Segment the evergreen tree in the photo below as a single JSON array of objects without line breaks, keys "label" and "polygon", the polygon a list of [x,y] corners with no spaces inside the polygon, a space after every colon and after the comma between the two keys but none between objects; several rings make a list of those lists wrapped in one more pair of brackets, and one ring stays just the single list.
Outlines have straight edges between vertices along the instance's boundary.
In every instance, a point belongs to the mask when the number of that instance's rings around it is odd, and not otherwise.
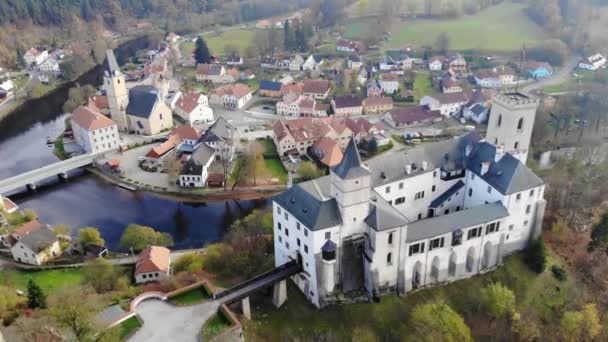
[{"label": "evergreen tree", "polygon": [[306,36],[302,28],[302,25],[297,25],[295,31],[295,46],[296,44],[298,50],[302,52],[306,52],[308,49],[308,44]]},{"label": "evergreen tree", "polygon": [[27,285],[27,289],[28,307],[33,309],[37,308],[46,309],[46,296],[43,292],[39,285],[34,282],[34,281],[30,279]]},{"label": "evergreen tree", "polygon": [[194,54],[195,61],[199,64],[203,64],[210,63],[211,61],[211,54],[206,43],[202,37],[199,37],[196,42],[196,46]]},{"label": "evergreen tree", "polygon": [[297,45],[296,40],[296,36],[291,26],[287,20],[285,20],[284,23],[284,49],[288,51],[293,50],[295,49]]},{"label": "evergreen tree", "polygon": [[541,273],[545,270],[547,261],[546,258],[546,252],[544,244],[541,236],[539,239],[531,245],[528,249],[526,253],[525,259],[530,269],[537,273]]},{"label": "evergreen tree", "polygon": [[81,14],[84,20],[89,21],[94,18],[94,16],[92,8],[90,3],[89,0],[82,0],[81,5]]},{"label": "evergreen tree", "polygon": [[600,221],[592,227],[591,240],[588,245],[588,251],[591,252],[595,251],[597,249],[606,249],[608,246],[608,212],[603,214],[603,215]]}]

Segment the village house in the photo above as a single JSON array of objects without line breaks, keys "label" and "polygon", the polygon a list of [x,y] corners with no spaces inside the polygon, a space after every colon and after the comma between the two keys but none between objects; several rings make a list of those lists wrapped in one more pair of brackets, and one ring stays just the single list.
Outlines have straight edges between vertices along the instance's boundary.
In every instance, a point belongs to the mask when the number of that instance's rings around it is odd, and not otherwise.
[{"label": "village house", "polygon": [[38,69],[42,72],[48,73],[59,74],[61,71],[59,63],[56,59],[52,58],[47,58],[46,60],[38,65]]},{"label": "village house", "polygon": [[504,65],[496,67],[493,70],[498,76],[500,80],[501,84],[501,86],[505,87],[513,85],[516,83],[515,74],[515,72],[511,67]]},{"label": "village house", "polygon": [[271,81],[265,80],[261,80],[259,86],[257,93],[259,96],[266,97],[272,97],[277,98],[282,96],[281,91],[282,84],[278,82]]},{"label": "village house", "polygon": [[221,83],[224,75],[226,75],[226,70],[223,65],[217,64],[198,64],[196,72],[196,81],[202,82]]},{"label": "village house", "polygon": [[357,70],[359,70],[363,65],[362,59],[360,55],[356,54],[352,54],[347,57],[347,65],[348,69]]},{"label": "village house", "polygon": [[441,121],[443,117],[439,111],[433,111],[424,106],[415,106],[413,107],[407,107],[393,108],[387,112],[382,117],[382,121],[394,129],[425,124]]},{"label": "village house", "polygon": [[475,103],[471,105],[463,108],[463,117],[468,120],[471,120],[479,124],[486,123],[489,113],[489,108],[479,103]]},{"label": "village house", "polygon": [[77,144],[87,153],[98,153],[118,149],[120,144],[117,124],[104,115],[93,105],[89,104],[88,106],[81,106],[76,109],[71,116],[72,129],[74,133],[74,138]]},{"label": "village house", "polygon": [[183,163],[182,169],[179,175],[179,183],[181,187],[192,187],[199,188],[207,186],[208,170],[215,159],[215,150],[206,144],[200,144],[187,161]]},{"label": "village house", "polygon": [[374,97],[381,96],[382,94],[382,89],[378,83],[377,81],[373,80],[367,84],[367,88],[366,93],[368,97]]},{"label": "village house", "polygon": [[[300,95],[304,94],[304,87],[303,83],[283,83],[280,88],[280,96],[284,96],[290,93],[292,93]],[[307,96],[311,96],[309,93]]]},{"label": "village house", "polygon": [[222,107],[227,109],[234,110],[242,109],[252,98],[252,92],[248,86],[243,84],[228,84],[214,89],[209,100],[210,104],[218,107]]},{"label": "village house", "polygon": [[602,55],[602,54],[599,53],[592,55],[582,60],[578,65],[579,68],[594,71],[605,66],[607,62],[606,58]]},{"label": "village house", "polygon": [[192,153],[199,144],[200,146],[199,140],[200,134],[198,130],[188,125],[177,125],[168,136],[167,140],[153,147],[145,156],[147,160],[155,162],[159,165],[162,160],[172,151],[176,148],[179,152],[188,153]]},{"label": "village house", "polygon": [[15,261],[27,264],[36,265],[42,265],[61,255],[61,249],[59,244],[59,240],[56,234],[46,225],[41,224],[37,219],[24,224],[9,235],[8,240],[11,247],[11,253]]},{"label": "village house", "polygon": [[135,281],[137,284],[141,284],[153,281],[160,281],[169,277],[171,273],[171,263],[170,250],[165,247],[155,246],[149,246],[140,252],[137,257],[134,274]]},{"label": "village house", "polygon": [[464,92],[457,93],[445,93],[429,95],[423,97],[420,101],[420,105],[426,106],[433,111],[438,110],[443,116],[451,116],[459,113],[463,105],[468,102],[468,98]]},{"label": "village house", "polygon": [[348,40],[344,39],[339,39],[336,44],[336,50],[339,52],[359,52],[363,49],[363,45],[361,42]]},{"label": "village house", "polygon": [[[358,145],[363,139],[376,136],[380,134],[384,133],[384,125],[379,122],[373,123],[366,119],[362,118],[357,119],[345,118],[343,122],[349,128],[352,133],[352,137]],[[343,150],[346,146],[342,146]]]},{"label": "village house", "polygon": [[444,93],[452,93],[461,92],[464,90],[463,89],[461,85],[457,80],[450,76],[446,76],[441,79],[441,85],[443,94]]},{"label": "village house", "polygon": [[543,62],[530,61],[525,64],[524,69],[532,78],[537,79],[549,77],[553,74],[553,69],[549,63]]},{"label": "village house", "polygon": [[279,60],[275,57],[265,57],[261,59],[261,64],[260,64],[263,69],[280,69],[278,61]]},{"label": "village house", "polygon": [[48,57],[48,51],[46,50],[38,50],[37,48],[31,47],[23,56],[24,63],[29,67],[34,66],[36,66],[42,64]]},{"label": "village house", "polygon": [[238,65],[242,65],[243,63],[243,58],[240,56],[235,54],[231,54],[231,55],[225,57],[225,61],[227,65],[232,65],[230,66]]},{"label": "village house", "polygon": [[393,101],[392,97],[378,96],[371,96],[364,99],[362,103],[363,109],[363,114],[378,114],[387,112],[393,108]]},{"label": "village house", "polygon": [[330,89],[330,85],[329,81],[325,80],[304,80],[302,86],[303,94],[314,99],[325,99],[328,97]]},{"label": "village house", "polygon": [[236,128],[225,120],[223,117],[219,117],[212,126],[210,126],[201,138],[200,141],[215,150],[215,159],[218,160],[232,161],[234,157],[235,152],[238,141],[238,136]]},{"label": "village house", "polygon": [[338,119],[332,118],[317,119],[313,118],[302,118],[291,120],[277,120],[273,126],[273,140],[280,156],[295,155],[303,155],[307,153],[308,148],[314,144],[317,140],[323,137],[327,137],[336,141],[341,148],[345,147],[353,133],[343,122]]},{"label": "village house", "polygon": [[441,56],[433,56],[435,57],[431,57],[428,61],[428,67],[430,71],[441,71],[446,60],[445,57]]},{"label": "village house", "polygon": [[191,125],[195,123],[206,123],[214,121],[213,111],[209,106],[209,102],[206,95],[197,92],[189,91],[191,92],[181,93],[181,92],[177,94],[177,100],[175,103],[175,114],[184,120],[185,124]]},{"label": "village house", "polygon": [[390,73],[380,74],[380,86],[382,90],[383,93],[388,94],[393,94],[398,91],[399,87],[399,83],[398,76],[394,74]]},{"label": "village house", "polygon": [[456,55],[450,56],[447,62],[448,68],[455,72],[456,73],[465,73],[467,70],[467,63],[466,59],[462,56],[458,54]]},{"label": "village house", "polygon": [[304,63],[305,62],[302,56],[298,55],[296,55],[290,60],[289,65],[289,70],[292,71],[300,71],[302,70],[302,66]]},{"label": "village house", "polygon": [[107,95],[97,94],[89,97],[88,102],[88,104],[93,106],[99,110],[99,112],[109,117],[110,115],[110,109]]},{"label": "village house", "polygon": [[289,93],[282,97],[281,101],[277,102],[276,107],[277,114],[285,116],[291,116],[295,117],[300,116],[300,102],[306,97],[302,95],[299,95],[295,93]]},{"label": "village house", "polygon": [[402,67],[404,69],[412,69],[413,65],[413,59],[409,57],[407,53],[402,50],[393,49],[386,51],[385,56],[387,60],[391,62],[395,65]]},{"label": "village house", "polygon": [[322,56],[318,55],[311,54],[302,65],[302,70],[307,71],[311,71],[318,70],[320,66],[323,62],[324,60]]},{"label": "village house", "polygon": [[362,103],[362,99],[355,95],[347,95],[343,96],[337,96],[332,99],[331,104],[335,117],[342,117],[354,115],[361,115],[363,110]]},{"label": "village house", "polygon": [[502,82],[498,74],[491,69],[480,69],[473,73],[476,84],[481,87],[488,88],[496,88],[502,86]]}]

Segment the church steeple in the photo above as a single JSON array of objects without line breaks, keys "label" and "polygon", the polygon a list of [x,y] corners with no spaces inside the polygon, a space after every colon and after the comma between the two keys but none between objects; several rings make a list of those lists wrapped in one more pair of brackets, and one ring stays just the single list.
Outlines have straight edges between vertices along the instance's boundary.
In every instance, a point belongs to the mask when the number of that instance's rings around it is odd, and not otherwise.
[{"label": "church steeple", "polygon": [[128,121],[126,111],[129,102],[128,93],[126,86],[126,82],[124,74],[120,70],[114,54],[112,50],[107,50],[106,52],[107,68],[104,74],[104,84],[107,95],[112,120],[115,121],[120,131],[128,131],[129,129]]},{"label": "church steeple", "polygon": [[363,176],[371,174],[369,170],[364,166],[362,162],[354,139],[351,139],[344,153],[342,161],[332,169],[332,172],[339,176],[339,178],[346,179]]}]

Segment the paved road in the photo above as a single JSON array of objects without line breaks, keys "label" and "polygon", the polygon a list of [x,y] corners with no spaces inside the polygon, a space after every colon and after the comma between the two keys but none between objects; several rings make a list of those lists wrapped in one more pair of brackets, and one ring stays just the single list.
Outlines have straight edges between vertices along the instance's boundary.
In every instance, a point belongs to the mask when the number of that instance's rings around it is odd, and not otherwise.
[{"label": "paved road", "polygon": [[217,312],[218,306],[217,302],[211,301],[195,305],[183,307],[178,307],[163,301],[155,299],[149,299],[139,304],[136,310],[137,313],[144,322],[142,328],[128,341],[132,342],[156,342],[175,341],[192,342],[199,341],[199,334],[203,325],[211,316]]},{"label": "paved road", "polygon": [[555,85],[563,83],[569,79],[573,71],[577,66],[582,57],[579,55],[573,55],[564,65],[559,71],[555,73],[550,77],[531,84],[527,86],[522,89],[523,92],[528,93],[546,86]]}]

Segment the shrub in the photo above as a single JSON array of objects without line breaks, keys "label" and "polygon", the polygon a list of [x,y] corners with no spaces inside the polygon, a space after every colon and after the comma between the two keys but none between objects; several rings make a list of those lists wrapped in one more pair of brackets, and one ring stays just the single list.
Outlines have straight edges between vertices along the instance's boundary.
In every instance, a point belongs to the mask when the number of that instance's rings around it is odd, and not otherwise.
[{"label": "shrub", "polygon": [[511,316],[515,311],[516,302],[514,293],[508,288],[500,283],[495,283],[484,287],[481,291],[481,300],[482,306],[487,314],[491,317],[495,319],[507,316]]},{"label": "shrub", "polygon": [[173,264],[173,270],[175,274],[186,271],[191,273],[195,273],[203,269],[203,261],[200,256],[193,253],[189,253],[180,256]]},{"label": "shrub", "polygon": [[19,317],[19,313],[17,312],[10,312],[3,320],[3,324],[5,327],[9,326]]},{"label": "shrub", "polygon": [[530,269],[537,273],[542,273],[546,268],[546,262],[547,264],[546,256],[546,252],[543,240],[540,238],[535,242],[530,246],[529,246],[526,253],[525,260]]},{"label": "shrub", "polygon": [[553,265],[551,268],[552,274],[553,272],[554,277],[560,281],[565,281],[567,278],[567,274],[566,272],[561,266],[557,265]]}]

